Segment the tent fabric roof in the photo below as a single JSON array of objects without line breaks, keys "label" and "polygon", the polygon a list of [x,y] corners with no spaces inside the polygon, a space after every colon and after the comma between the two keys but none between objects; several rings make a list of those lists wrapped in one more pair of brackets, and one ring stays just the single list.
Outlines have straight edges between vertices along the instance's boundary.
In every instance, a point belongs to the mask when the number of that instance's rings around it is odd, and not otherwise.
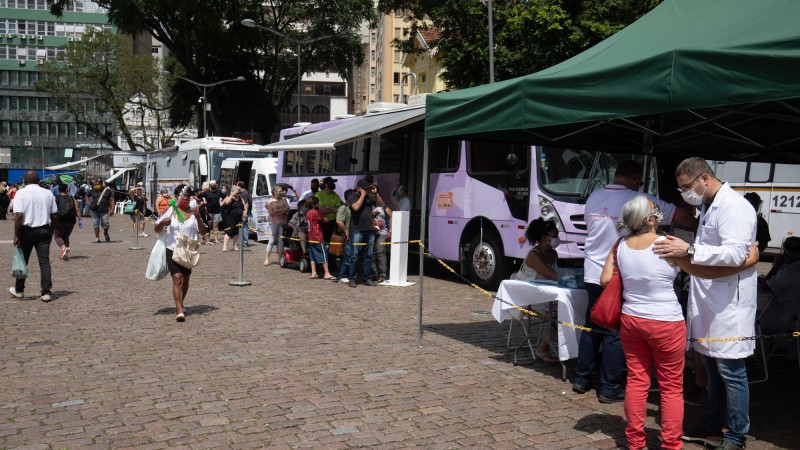
[{"label": "tent fabric roof", "polygon": [[795,21],[800,15],[800,2],[793,0],[666,0],[649,13],[611,37],[575,57],[537,73],[484,86],[427,96],[426,136],[430,138],[455,136],[481,140],[569,146],[612,151],[639,151],[651,145],[654,153],[725,153],[745,160],[755,152],[794,152],[799,163],[800,140],[794,131],[800,120],[800,33]]},{"label": "tent fabric roof", "polygon": [[414,107],[367,115],[361,119],[352,121],[327,129],[261,147],[261,151],[299,151],[332,150],[337,146],[373,136],[379,130],[384,133],[423,119],[425,111],[425,106]]},{"label": "tent fabric roof", "polygon": [[93,156],[88,158],[63,164],[45,167],[46,170],[58,170],[86,163],[87,162],[105,156],[103,153],[99,155]]}]

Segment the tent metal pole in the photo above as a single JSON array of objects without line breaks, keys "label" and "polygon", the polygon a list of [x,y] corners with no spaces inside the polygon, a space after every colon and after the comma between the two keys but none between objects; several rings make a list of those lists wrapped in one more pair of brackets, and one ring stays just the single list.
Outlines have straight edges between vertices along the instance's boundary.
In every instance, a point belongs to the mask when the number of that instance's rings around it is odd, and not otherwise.
[{"label": "tent metal pole", "polygon": [[[429,139],[426,137],[424,141],[423,151],[422,180],[421,205],[421,212],[420,231],[419,238],[421,243],[425,243],[426,230],[427,226],[428,200],[429,169],[428,165],[429,159]],[[422,340],[423,326],[422,322],[423,314],[424,259],[425,248],[420,244],[419,262],[418,299],[418,348],[422,348]]]}]

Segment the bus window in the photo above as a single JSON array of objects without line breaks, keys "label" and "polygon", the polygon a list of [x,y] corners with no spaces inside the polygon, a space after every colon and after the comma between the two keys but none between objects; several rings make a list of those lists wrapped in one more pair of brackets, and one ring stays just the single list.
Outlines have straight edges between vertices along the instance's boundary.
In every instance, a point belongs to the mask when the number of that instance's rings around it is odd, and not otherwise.
[{"label": "bus window", "polygon": [[360,173],[363,169],[364,165],[364,161],[366,157],[364,149],[370,145],[370,140],[366,139],[338,146],[334,152],[333,172],[346,174],[349,173]]},{"label": "bus window", "polygon": [[331,172],[332,166],[331,162],[332,158],[332,151],[319,151],[319,167],[317,173],[322,174],[330,174]]},{"label": "bus window", "polygon": [[234,168],[224,168],[220,170],[220,178],[218,181],[218,186],[226,186],[231,187],[233,180],[233,174]]},{"label": "bus window", "polygon": [[397,173],[401,171],[404,150],[414,144],[412,143],[406,143],[407,130],[400,128],[400,129],[381,135],[380,140],[380,153],[378,165],[378,173]]},{"label": "bus window", "polygon": [[284,168],[283,166],[284,175],[297,175],[305,173],[304,168],[305,167],[304,162],[306,152],[292,151],[286,151],[284,158]]},{"label": "bus window", "polygon": [[271,195],[267,178],[264,174],[258,174],[257,176],[256,193],[254,193],[258,196],[267,196]]},{"label": "bus window", "polygon": [[449,139],[434,139],[430,141],[430,173],[453,172],[458,171],[460,160],[461,146],[460,141]]}]

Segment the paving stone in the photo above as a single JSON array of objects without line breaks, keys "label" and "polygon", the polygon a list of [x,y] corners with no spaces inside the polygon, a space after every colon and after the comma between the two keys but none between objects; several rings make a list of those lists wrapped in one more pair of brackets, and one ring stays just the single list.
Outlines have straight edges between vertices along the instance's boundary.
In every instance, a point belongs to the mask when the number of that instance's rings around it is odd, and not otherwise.
[{"label": "paving stone", "polygon": [[[507,325],[498,325],[489,314],[493,299],[456,281],[433,260],[426,265],[423,347],[417,348],[417,288],[355,288],[312,280],[292,268],[264,267],[260,245],[245,254],[245,277],[254,285],[241,288],[228,286],[237,255],[220,253],[220,246],[202,246],[201,264],[194,269],[187,299],[189,313],[185,323],[175,323],[170,281],[148,282],[142,276],[149,254],[145,251],[130,251],[129,218],[114,215],[110,244],[92,244],[91,230],[74,230],[70,261],[59,261],[55,245],[50,245],[55,299],[46,305],[32,296],[25,299],[0,298],[3,326],[0,341],[0,448],[62,449],[109,448],[171,449],[191,448],[272,449],[520,448],[611,449],[624,445],[623,404],[600,405],[593,394],[574,395],[568,382],[560,381],[560,366],[537,363],[514,366],[506,343]],[[768,382],[751,386],[751,450],[797,448],[796,429],[800,428],[800,415],[792,414],[800,400],[796,384],[797,366],[777,359]],[[647,447],[659,447],[658,396],[648,398]],[[697,423],[702,416],[702,408],[686,408],[686,423]],[[10,261],[12,245],[0,243],[0,261]],[[32,257],[30,287],[38,284],[39,266]],[[0,221],[0,237],[11,234],[12,221]],[[154,238],[144,238],[139,245],[149,248]],[[515,327],[511,340],[520,341],[519,327]]]}]

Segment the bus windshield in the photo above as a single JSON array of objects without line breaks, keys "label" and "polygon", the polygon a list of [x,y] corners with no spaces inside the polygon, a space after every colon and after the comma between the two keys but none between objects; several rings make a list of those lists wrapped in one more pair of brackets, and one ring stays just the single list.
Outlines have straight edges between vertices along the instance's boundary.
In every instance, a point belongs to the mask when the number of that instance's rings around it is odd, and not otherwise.
[{"label": "bus windshield", "polygon": [[[547,147],[540,147],[537,153],[538,158],[537,165],[538,177],[540,188],[552,195],[587,198],[594,190],[611,183],[617,166],[622,160],[633,159],[644,165],[644,159],[643,155],[619,154],[565,148]],[[654,172],[647,179],[652,183],[644,188],[646,192],[655,192]]]},{"label": "bus windshield", "polygon": [[255,153],[252,151],[222,150],[212,149],[208,151],[210,155],[210,166],[209,179],[218,179],[221,174],[220,170],[223,160],[230,158],[242,158],[251,157]]}]

